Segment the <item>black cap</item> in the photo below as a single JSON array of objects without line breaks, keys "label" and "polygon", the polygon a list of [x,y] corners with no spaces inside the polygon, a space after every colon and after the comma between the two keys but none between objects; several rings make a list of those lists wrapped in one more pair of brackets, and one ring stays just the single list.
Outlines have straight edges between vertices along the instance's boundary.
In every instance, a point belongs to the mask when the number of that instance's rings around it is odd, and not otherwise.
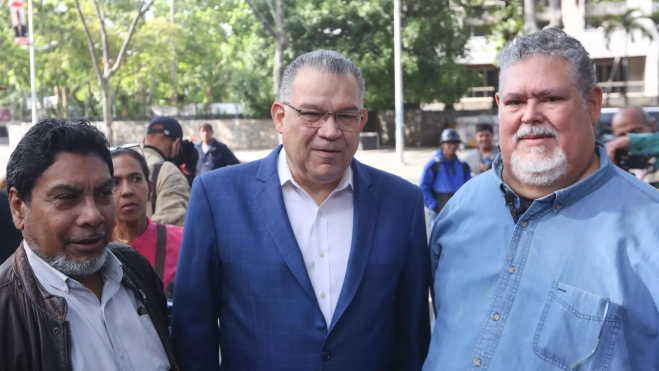
[{"label": "black cap", "polygon": [[[183,139],[183,133],[182,128],[179,122],[175,119],[171,117],[165,116],[160,116],[156,117],[149,122],[147,129],[147,134],[156,133],[161,133],[170,138],[175,139]],[[153,125],[161,125],[164,129],[153,129]]]}]

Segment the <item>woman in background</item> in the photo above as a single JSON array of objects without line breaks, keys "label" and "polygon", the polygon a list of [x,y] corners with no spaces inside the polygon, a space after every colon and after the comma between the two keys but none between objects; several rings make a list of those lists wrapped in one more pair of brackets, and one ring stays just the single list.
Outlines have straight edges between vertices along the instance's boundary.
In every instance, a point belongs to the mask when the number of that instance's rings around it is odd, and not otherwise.
[{"label": "woman in background", "polygon": [[132,149],[118,148],[111,152],[114,169],[114,184],[113,191],[116,208],[115,225],[112,241],[128,244],[140,252],[149,261],[163,281],[166,293],[173,292],[173,285],[183,232],[183,228],[176,226],[160,224],[152,221],[145,215],[152,193],[153,184],[149,179],[148,166],[143,156]]}]

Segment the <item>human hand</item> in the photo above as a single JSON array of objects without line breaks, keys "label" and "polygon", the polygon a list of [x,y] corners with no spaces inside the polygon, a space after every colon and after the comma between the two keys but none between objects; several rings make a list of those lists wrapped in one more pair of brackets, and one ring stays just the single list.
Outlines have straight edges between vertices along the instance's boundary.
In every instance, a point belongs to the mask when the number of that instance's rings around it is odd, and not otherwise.
[{"label": "human hand", "polygon": [[625,136],[618,137],[610,141],[605,144],[607,151],[608,156],[610,157],[611,161],[615,162],[615,153],[619,150],[628,149],[630,144],[629,136],[625,135]]}]

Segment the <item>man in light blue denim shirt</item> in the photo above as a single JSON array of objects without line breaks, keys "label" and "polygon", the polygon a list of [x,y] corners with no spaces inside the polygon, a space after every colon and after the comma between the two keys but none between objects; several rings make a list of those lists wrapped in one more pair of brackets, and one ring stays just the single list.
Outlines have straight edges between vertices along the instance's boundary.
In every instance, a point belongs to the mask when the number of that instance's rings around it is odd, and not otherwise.
[{"label": "man in light blue denim shirt", "polygon": [[595,141],[593,127],[597,123],[602,101],[602,90],[597,85],[593,63],[580,43],[559,30],[548,29],[527,36],[519,37],[505,48],[499,58],[500,84],[496,99],[499,106],[501,154],[494,160],[494,170],[473,179],[458,191],[437,218],[430,238],[436,323],[424,371],[446,370],[535,371],[569,370],[590,371],[659,370],[659,192],[613,165],[603,145]]}]

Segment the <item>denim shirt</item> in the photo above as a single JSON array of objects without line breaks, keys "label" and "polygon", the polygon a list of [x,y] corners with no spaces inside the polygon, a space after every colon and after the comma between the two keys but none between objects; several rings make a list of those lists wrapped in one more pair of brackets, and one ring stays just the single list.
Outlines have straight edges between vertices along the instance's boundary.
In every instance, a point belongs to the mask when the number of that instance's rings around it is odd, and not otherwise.
[{"label": "denim shirt", "polygon": [[616,167],[610,161],[603,146],[597,143],[601,167],[584,180],[535,201],[515,224],[501,191],[503,166],[500,154],[495,160],[494,169],[471,180],[451,199],[436,220],[430,239],[436,321],[428,357],[422,370],[488,370],[492,371],[543,370],[644,370],[659,370],[659,210],[659,193],[653,188]]}]

